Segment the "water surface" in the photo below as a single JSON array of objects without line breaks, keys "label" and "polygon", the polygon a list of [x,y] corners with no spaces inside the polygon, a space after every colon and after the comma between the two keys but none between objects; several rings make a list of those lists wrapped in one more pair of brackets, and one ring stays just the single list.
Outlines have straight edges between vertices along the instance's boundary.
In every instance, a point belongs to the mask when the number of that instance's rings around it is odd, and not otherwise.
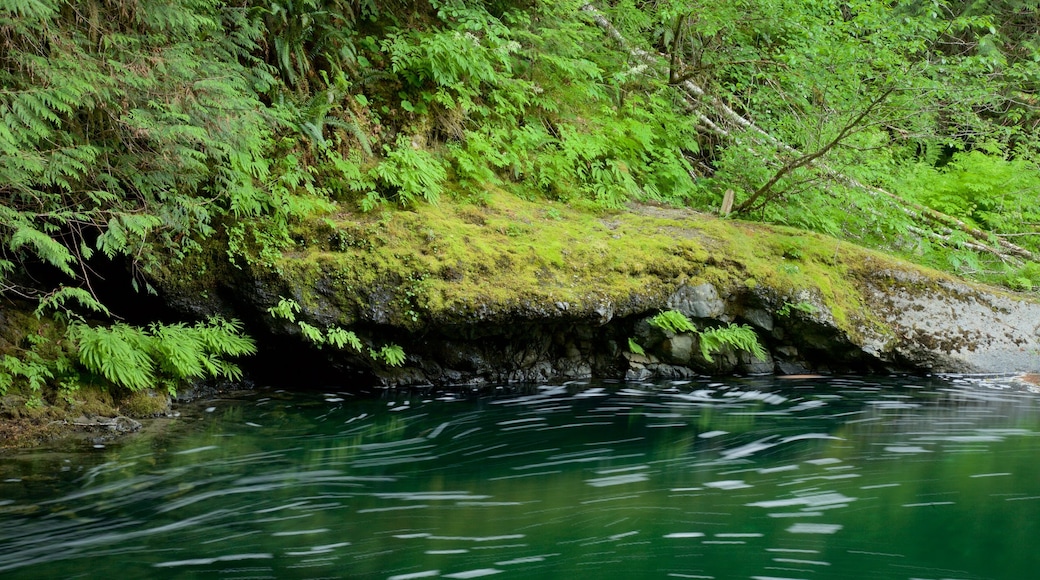
[{"label": "water surface", "polygon": [[998,380],[845,378],[790,380],[768,378],[631,384],[578,383],[497,389],[495,396],[437,392],[387,393],[369,399],[336,392],[297,394],[280,391],[245,393],[181,408],[182,416],[163,434],[65,453],[37,451],[0,458],[0,574],[4,578],[474,578],[494,575],[502,578],[1003,579],[1036,577],[1040,555],[1040,398]]}]

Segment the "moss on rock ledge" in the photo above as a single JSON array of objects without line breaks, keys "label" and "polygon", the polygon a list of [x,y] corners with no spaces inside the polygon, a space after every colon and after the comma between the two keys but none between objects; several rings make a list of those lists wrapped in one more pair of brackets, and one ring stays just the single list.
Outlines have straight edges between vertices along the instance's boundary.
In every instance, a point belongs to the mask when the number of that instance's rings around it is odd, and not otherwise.
[{"label": "moss on rock ledge", "polygon": [[[596,375],[624,376],[637,365],[651,374],[673,376],[693,373],[924,370],[995,370],[984,357],[964,358],[971,348],[950,338],[955,334],[977,345],[987,344],[984,330],[957,334],[958,305],[967,300],[1009,310],[989,299],[999,292],[958,282],[948,276],[824,236],[795,230],[721,219],[687,210],[639,204],[618,213],[526,201],[507,192],[491,191],[478,202],[451,201],[408,209],[383,209],[368,213],[345,212],[316,216],[294,226],[295,245],[270,267],[253,266],[219,282],[163,280],[164,289],[173,296],[191,295],[191,288],[203,284],[219,301],[194,296],[196,310],[231,313],[259,324],[270,336],[301,345],[300,331],[265,313],[282,295],[301,304],[300,320],[319,328],[337,326],[355,331],[368,348],[391,342],[402,345],[407,356],[402,368],[391,368],[360,353],[310,348],[320,363],[339,370],[363,370],[389,384],[529,380]],[[751,324],[772,356],[765,365],[734,356],[724,365],[669,360],[667,353],[649,353],[646,362],[626,352],[640,320],[679,305],[703,328],[733,322]],[[932,304],[940,300],[952,305],[947,317],[926,330],[914,319],[909,327],[901,315],[906,303]],[[691,307],[689,294],[702,287],[717,295],[718,308]],[[1013,341],[1015,348],[1036,349],[1037,335],[1024,332]],[[1001,294],[1023,312],[1036,312],[1037,304]],[[1031,359],[1020,357],[1012,370],[1033,370]]]}]

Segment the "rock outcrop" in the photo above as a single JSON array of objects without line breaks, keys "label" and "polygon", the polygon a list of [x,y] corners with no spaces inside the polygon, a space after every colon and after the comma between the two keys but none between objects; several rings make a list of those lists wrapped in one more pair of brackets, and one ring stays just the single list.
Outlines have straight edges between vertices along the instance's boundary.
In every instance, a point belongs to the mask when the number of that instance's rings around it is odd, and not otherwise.
[{"label": "rock outcrop", "polygon": [[[1040,305],[1034,299],[978,285],[823,236],[787,229],[723,220],[684,210],[644,206],[617,215],[591,216],[560,207],[548,217],[541,206],[503,196],[480,206],[423,207],[414,211],[351,215],[300,226],[299,245],[278,264],[251,267],[199,278],[169,276],[156,281],[169,302],[194,315],[217,313],[243,318],[273,358],[293,353],[307,362],[293,367],[323,368],[326,382],[378,381],[389,385],[536,382],[597,376],[618,378],[685,377],[700,374],[938,372],[1010,373],[1040,370]],[[769,355],[763,360],[726,347],[705,358],[695,333],[667,333],[648,324],[649,318],[665,310],[679,310],[702,330],[736,323],[752,328]],[[285,297],[302,306],[299,319],[315,327],[353,330],[365,345],[361,352],[309,345],[298,325],[272,318],[266,310]],[[407,356],[401,366],[389,366],[371,353],[389,342],[401,346]]]}]

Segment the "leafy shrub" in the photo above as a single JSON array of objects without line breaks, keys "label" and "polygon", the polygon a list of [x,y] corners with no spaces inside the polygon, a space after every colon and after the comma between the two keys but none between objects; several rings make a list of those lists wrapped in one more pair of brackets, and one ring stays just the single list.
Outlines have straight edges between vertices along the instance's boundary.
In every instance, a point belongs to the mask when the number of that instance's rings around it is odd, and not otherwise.
[{"label": "leafy shrub", "polygon": [[24,381],[32,393],[37,393],[41,391],[48,381],[54,378],[52,366],[44,360],[36,353],[30,351],[29,355],[19,358],[9,355],[3,355],[0,359],[0,396],[5,395],[10,387],[19,379]]},{"label": "leafy shrub", "polygon": [[996,232],[1014,233],[1025,223],[1040,222],[1040,206],[1036,201],[1040,195],[1040,171],[1035,164],[1024,158],[1007,159],[998,151],[988,152],[974,150],[954,154],[949,163],[938,169],[919,165],[910,179],[905,181],[905,190],[927,206]]},{"label": "leafy shrub", "polygon": [[[437,202],[443,190],[443,184],[448,176],[442,161],[426,150],[413,146],[411,140],[405,136],[399,136],[395,147],[385,147],[385,159],[373,168],[369,175],[373,179],[380,198],[394,200],[405,206],[413,205],[421,200],[432,204]],[[370,196],[365,198],[369,205],[362,206],[366,209],[372,209],[371,201],[376,199]]]}]

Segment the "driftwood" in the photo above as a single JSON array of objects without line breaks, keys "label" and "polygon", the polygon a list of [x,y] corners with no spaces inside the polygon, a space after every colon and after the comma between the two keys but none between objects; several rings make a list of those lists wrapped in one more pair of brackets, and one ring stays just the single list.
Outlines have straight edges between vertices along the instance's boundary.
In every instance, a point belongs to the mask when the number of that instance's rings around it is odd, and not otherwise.
[{"label": "driftwood", "polygon": [[[697,118],[698,128],[741,144],[733,131],[725,127],[729,125],[747,133],[760,144],[768,144],[793,155],[795,160],[782,167],[770,182],[762,186],[747,200],[732,208],[735,213],[748,209],[783,175],[800,167],[813,167],[835,181],[875,197],[882,197],[894,203],[911,218],[917,221],[936,224],[950,231],[955,230],[967,235],[973,240],[964,245],[969,248],[993,254],[1002,260],[1018,263],[1023,259],[1032,260],[1036,257],[1027,249],[973,227],[962,220],[906,199],[882,188],[866,184],[829,167],[820,160],[851,128],[851,123],[835,140],[816,152],[804,153],[785,143],[737,112],[716,96],[711,95],[689,77],[684,77],[674,84],[682,90],[689,109]],[[595,23],[635,59],[656,71],[668,57],[649,52],[630,43],[594,5],[586,4],[581,9],[590,14]],[[860,122],[881,99],[876,99],[852,123]],[[936,234],[931,238],[950,241],[949,235]],[[717,116],[714,120],[703,111],[705,105]],[[742,144],[749,152],[758,156],[752,145]],[[925,230],[913,228],[918,235]]]}]

